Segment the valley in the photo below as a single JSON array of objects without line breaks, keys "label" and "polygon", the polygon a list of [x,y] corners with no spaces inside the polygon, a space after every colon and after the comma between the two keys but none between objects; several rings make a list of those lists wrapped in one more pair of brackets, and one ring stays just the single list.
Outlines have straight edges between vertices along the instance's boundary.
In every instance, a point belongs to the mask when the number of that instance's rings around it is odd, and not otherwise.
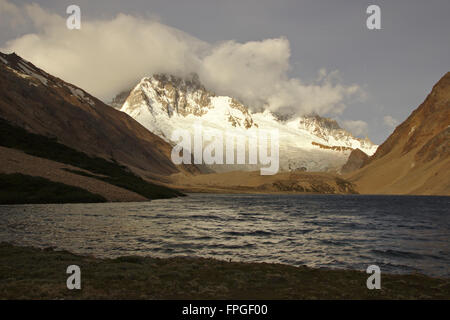
[{"label": "valley", "polygon": [[[249,193],[362,194],[409,194],[448,195],[450,191],[448,175],[450,171],[448,128],[449,124],[449,73],[440,80],[424,103],[379,147],[364,139],[355,138],[334,120],[314,115],[299,117],[285,117],[269,112],[255,112],[231,97],[218,96],[204,87],[196,74],[184,79],[161,74],[143,78],[133,90],[121,92],[113,101],[114,109],[80,89],[52,76],[14,54],[1,54],[0,102],[2,162],[6,164],[0,171],[7,174],[21,173],[84,189],[109,201],[141,201],[183,195],[179,192]],[[277,132],[278,141],[268,139],[272,144],[258,136],[257,132]],[[278,168],[265,175],[261,175],[268,165]],[[230,144],[227,137],[236,137],[236,144]],[[214,133],[218,134],[226,141],[216,141]],[[199,125],[205,138],[197,132]],[[184,145],[190,147],[180,153]]]}]

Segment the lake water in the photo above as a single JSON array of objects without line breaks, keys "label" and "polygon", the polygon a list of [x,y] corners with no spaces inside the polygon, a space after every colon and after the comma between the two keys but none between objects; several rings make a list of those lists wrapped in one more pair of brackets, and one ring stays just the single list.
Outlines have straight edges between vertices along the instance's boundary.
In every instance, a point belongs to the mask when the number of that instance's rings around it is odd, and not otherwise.
[{"label": "lake water", "polygon": [[126,255],[148,255],[156,257],[189,256],[210,257],[235,261],[275,262],[296,265],[364,270],[371,264],[379,265],[382,272],[401,273],[421,272],[428,275],[450,277],[450,197],[330,195],[232,195],[192,194],[187,197],[143,203],[126,203],[0,206],[0,240],[17,244],[43,247],[52,246],[78,253],[104,257],[114,257]]}]

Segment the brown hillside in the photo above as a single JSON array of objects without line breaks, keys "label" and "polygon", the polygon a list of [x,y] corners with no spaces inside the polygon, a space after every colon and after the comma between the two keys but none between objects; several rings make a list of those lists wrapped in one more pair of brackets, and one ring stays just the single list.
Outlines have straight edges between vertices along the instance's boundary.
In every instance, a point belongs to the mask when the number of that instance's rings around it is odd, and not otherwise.
[{"label": "brown hillside", "polygon": [[164,176],[179,172],[179,169],[170,160],[170,145],[157,136],[151,133],[128,115],[114,109],[77,87],[50,75],[15,54],[8,55],[0,53],[0,117],[33,133],[54,137],[63,144],[89,154],[117,161],[131,168],[138,173],[144,173],[150,177]]},{"label": "brown hillside", "polygon": [[359,149],[354,149],[350,154],[350,155],[347,161],[344,165],[341,170],[341,173],[344,174],[350,173],[362,167],[365,162],[369,159],[369,156],[365,153]]},{"label": "brown hillside", "polygon": [[8,148],[0,147],[0,162],[2,165],[0,168],[0,173],[12,174],[13,173],[20,173],[36,177],[42,177],[51,181],[63,183],[67,185],[78,187],[102,196],[108,201],[115,202],[129,202],[148,201],[148,199],[134,192],[115,186],[94,178],[77,174],[68,170],[74,170],[84,172],[93,175],[93,173],[73,166],[33,156],[27,154],[18,150]]},{"label": "brown hillside", "polygon": [[346,177],[358,185],[358,191],[362,193],[405,194],[450,195],[450,71],[434,86],[431,92],[425,100],[402,124],[398,126],[388,139],[381,145],[373,156],[369,158],[361,169]]}]

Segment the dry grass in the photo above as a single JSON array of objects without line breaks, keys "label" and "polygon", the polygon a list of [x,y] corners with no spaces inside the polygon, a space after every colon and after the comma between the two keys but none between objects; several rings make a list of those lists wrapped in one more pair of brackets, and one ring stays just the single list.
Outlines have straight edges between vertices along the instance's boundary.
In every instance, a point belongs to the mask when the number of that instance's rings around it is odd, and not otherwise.
[{"label": "dry grass", "polygon": [[[450,280],[426,277],[421,275],[394,275],[382,274],[382,290],[367,290],[366,285],[367,274],[356,271],[314,269],[276,264],[227,262],[210,259],[194,258],[180,258],[162,259],[135,257],[124,257],[116,259],[100,259],[74,255],[68,252],[18,247],[3,243],[0,247],[0,299],[7,299],[450,299]],[[82,275],[82,291],[71,291],[66,288],[66,267],[72,264],[80,265]]]}]

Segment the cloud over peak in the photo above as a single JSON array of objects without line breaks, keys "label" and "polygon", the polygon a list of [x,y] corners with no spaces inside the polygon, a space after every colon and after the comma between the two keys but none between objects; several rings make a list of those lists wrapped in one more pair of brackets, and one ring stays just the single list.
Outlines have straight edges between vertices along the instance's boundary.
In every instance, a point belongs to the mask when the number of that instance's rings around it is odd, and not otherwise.
[{"label": "cloud over peak", "polygon": [[305,114],[314,112],[320,114],[341,113],[350,99],[363,97],[363,92],[358,85],[344,85],[336,73],[319,70],[317,81],[306,83],[298,78],[289,77],[290,61],[290,45],[288,39],[282,37],[242,43],[228,41],[211,44],[200,40],[184,32],[161,23],[153,19],[146,19],[124,14],[120,14],[109,20],[82,20],[82,30],[70,30],[66,28],[66,17],[53,14],[34,4],[20,7],[5,0],[0,0],[0,17],[8,16],[7,20],[0,21],[1,29],[30,25],[32,31],[8,41],[1,50],[8,52],[14,51],[49,72],[81,87],[104,100],[108,100],[121,91],[133,86],[143,77],[158,73],[165,73],[181,76],[196,72],[205,86],[218,94],[233,96],[255,109],[269,109],[274,111]]}]

